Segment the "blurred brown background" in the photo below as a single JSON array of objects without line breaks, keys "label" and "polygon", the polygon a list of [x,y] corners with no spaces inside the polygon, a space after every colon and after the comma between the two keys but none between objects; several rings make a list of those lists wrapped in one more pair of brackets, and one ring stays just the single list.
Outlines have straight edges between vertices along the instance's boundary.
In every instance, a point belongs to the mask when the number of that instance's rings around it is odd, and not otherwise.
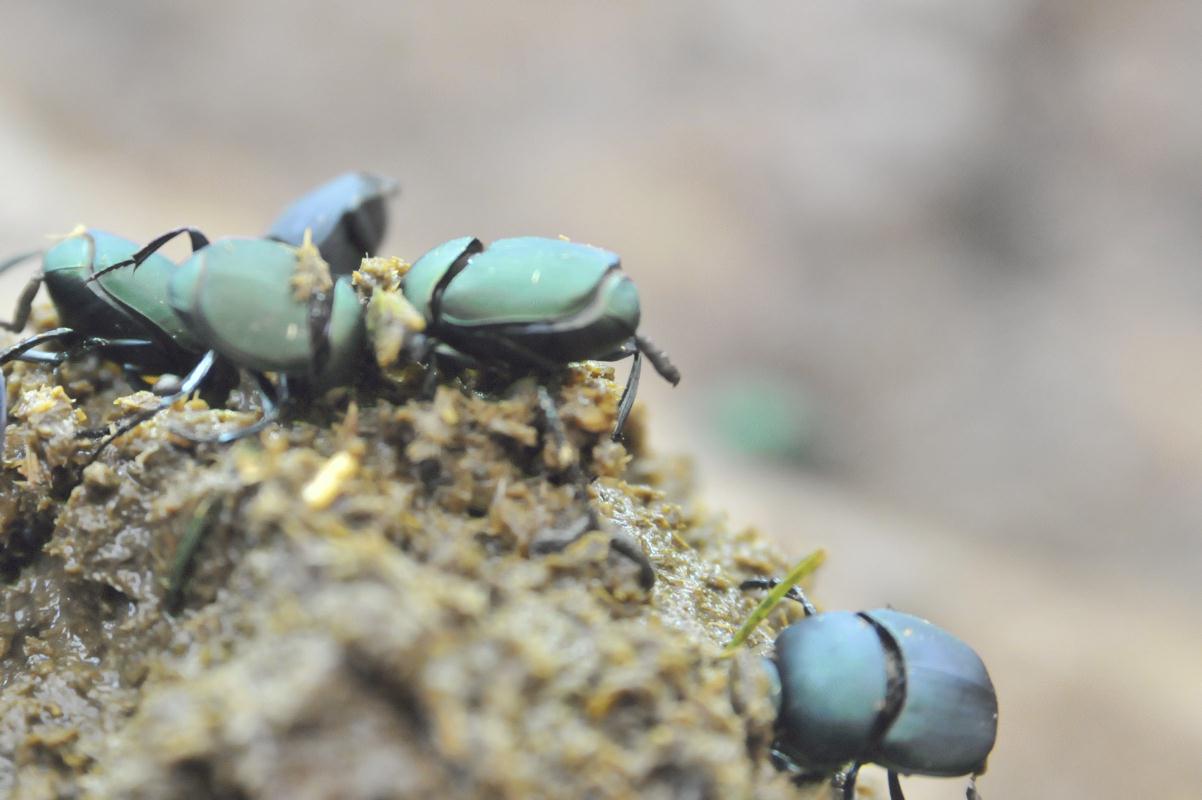
[{"label": "blurred brown background", "polygon": [[[1202,794],[1202,254],[1198,213],[1202,207],[1202,5],[1169,0],[868,3],[841,0],[627,3],[244,3],[216,0],[200,5],[49,2],[5,5],[0,40],[0,254],[28,249],[82,221],[141,240],[184,222],[217,234],[260,232],[288,199],[348,167],[394,174],[404,184],[387,250],[411,258],[452,235],[563,234],[618,250],[643,291],[644,329],[670,352],[686,378],[672,391],[648,371],[642,389],[658,449],[695,454],[713,508],[728,510],[733,525],[757,524],[797,555],[823,544],[832,554],[817,588],[826,607],[897,606],[929,617],[972,642],[992,668],[1002,708],[1000,740],[981,788],[985,797],[1194,798]],[[911,798],[963,798],[962,781],[911,781]],[[751,433],[730,427],[760,419],[778,454],[756,454]],[[7,317],[19,280],[0,282],[0,313]]]}]

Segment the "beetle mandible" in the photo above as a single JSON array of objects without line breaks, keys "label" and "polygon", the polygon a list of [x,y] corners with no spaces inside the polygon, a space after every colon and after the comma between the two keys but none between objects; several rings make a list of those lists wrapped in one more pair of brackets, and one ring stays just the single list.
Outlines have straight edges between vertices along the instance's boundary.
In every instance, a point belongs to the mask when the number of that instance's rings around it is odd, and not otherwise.
[{"label": "beetle mandible", "polygon": [[[887,608],[858,612],[841,611],[818,613],[799,588],[789,594],[803,605],[807,617],[786,627],[776,638],[773,658],[765,659],[778,711],[774,749],[784,766],[796,770],[801,781],[828,776],[850,763],[843,782],[843,800],[853,799],[856,776],[862,763],[875,763],[887,769],[891,800],[904,800],[898,774],[915,774],[944,777],[970,775],[968,798],[978,798],[974,778],[983,772],[996,738],[998,704],[994,687],[982,659],[966,643],[922,618]],[[742,588],[764,588],[776,584],[772,580],[745,581]]]},{"label": "beetle mandible", "polygon": [[519,367],[551,372],[572,361],[635,358],[619,408],[614,437],[619,434],[633,404],[644,354],[663,378],[675,385],[681,377],[664,352],[638,333],[640,309],[636,286],[620,269],[620,257],[610,251],[557,239],[522,237],[497,240],[487,248],[475,237],[463,237],[443,243],[421,257],[404,277],[402,290],[406,298],[426,319],[426,333],[414,339],[414,352],[434,370],[439,354],[477,362],[497,361]]}]

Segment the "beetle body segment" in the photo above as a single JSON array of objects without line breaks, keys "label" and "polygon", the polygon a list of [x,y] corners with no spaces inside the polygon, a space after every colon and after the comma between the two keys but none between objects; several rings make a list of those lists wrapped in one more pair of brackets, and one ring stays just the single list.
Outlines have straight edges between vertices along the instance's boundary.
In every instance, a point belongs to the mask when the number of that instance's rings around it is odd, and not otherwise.
[{"label": "beetle body segment", "polygon": [[632,281],[621,272],[619,255],[600,248],[553,239],[523,237],[498,240],[485,249],[474,238],[453,239],[422,257],[405,277],[404,294],[428,319],[439,338],[473,356],[521,360],[512,345],[516,345],[554,363],[615,357],[637,331],[640,315],[638,293]]},{"label": "beetle body segment", "polygon": [[313,241],[335,275],[348,275],[359,267],[362,257],[375,253],[386,234],[388,198],[397,192],[397,183],[392,179],[366,172],[347,172],[307,193],[287,207],[273,223],[268,233],[269,238],[296,247],[302,245],[306,229],[311,230]]},{"label": "beetle body segment", "polygon": [[[295,376],[308,376],[315,357],[309,330],[309,307],[294,297],[291,279],[298,263],[296,249],[267,239],[229,238],[216,241],[193,255],[177,269],[167,291],[170,305],[205,341],[207,345],[237,365],[261,372],[277,372]],[[348,281],[341,277],[334,286],[332,311],[326,334],[330,348],[324,369],[316,377],[320,386],[336,386],[353,367],[365,337],[362,309]]]},{"label": "beetle body segment", "polygon": [[777,637],[776,646],[781,691],[778,728],[780,733],[778,746],[802,766],[816,771],[829,772],[872,748],[875,721],[885,702],[887,692],[886,657],[875,629],[856,613],[843,611],[819,614],[789,626]]},{"label": "beetle body segment", "polygon": [[415,262],[405,276],[402,285],[402,290],[405,297],[428,321],[432,315],[431,311],[436,291],[452,269],[458,266],[461,259],[468,255],[469,248],[478,253],[483,248],[475,237],[461,237],[446,242],[432,249]]},{"label": "beetle body segment", "polygon": [[948,776],[982,773],[996,737],[998,701],[983,661],[968,645],[922,618],[889,609],[860,612],[831,612],[812,615],[789,626],[777,637],[774,660],[768,662],[769,672],[776,672],[780,687],[776,747],[803,769],[828,773],[849,762],[874,762],[896,773]]},{"label": "beetle body segment", "polygon": [[981,772],[995,741],[998,711],[996,693],[982,660],[967,644],[926,620],[890,609],[877,609],[866,614],[900,645],[905,673],[905,699],[900,711],[882,740],[880,754],[873,761],[897,772],[939,776],[953,776]]},{"label": "beetle body segment", "polygon": [[67,237],[48,250],[43,258],[43,280],[64,325],[89,335],[110,338],[140,338],[159,343],[161,352],[156,353],[147,348],[138,348],[136,352],[124,353],[125,348],[110,348],[109,356],[117,360],[130,360],[147,369],[173,369],[187,353],[196,353],[204,349],[166,301],[167,285],[177,267],[166,257],[154,253],[136,270],[115,270],[88,284],[88,279],[99,270],[129,258],[139,249],[136,243],[103,231],[90,229]]}]

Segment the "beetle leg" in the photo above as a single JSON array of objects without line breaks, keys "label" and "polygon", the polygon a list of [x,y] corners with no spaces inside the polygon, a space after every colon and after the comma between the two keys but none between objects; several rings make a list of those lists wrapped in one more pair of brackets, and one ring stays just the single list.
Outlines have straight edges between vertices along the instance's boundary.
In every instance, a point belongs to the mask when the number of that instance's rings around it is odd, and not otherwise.
[{"label": "beetle leg", "polygon": [[861,764],[857,761],[852,763],[851,767],[844,773],[842,785],[842,800],[854,800],[854,794],[856,781]]},{"label": "beetle leg", "polygon": [[0,463],[2,461],[5,437],[5,431],[8,417],[7,406],[7,393],[6,380],[2,370],[0,370]]},{"label": "beetle leg", "polygon": [[208,437],[198,437],[182,431],[175,431],[181,436],[193,442],[200,443],[227,444],[257,433],[278,420],[280,411],[279,406],[287,402],[289,396],[286,376],[280,376],[279,396],[274,398],[271,383],[264,374],[256,372],[253,375],[257,383],[261,409],[261,417],[247,426]]},{"label": "beetle leg", "polygon": [[169,231],[154,239],[130,257],[94,272],[87,280],[89,284],[112,271],[131,266],[135,269],[172,239],[184,233],[189,235],[190,243],[193,253],[207,246],[210,242],[207,236],[197,229],[189,226],[183,226]]},{"label": "beetle leg", "polygon": [[503,335],[494,334],[487,337],[491,343],[499,345],[510,353],[515,359],[525,363],[545,372],[557,372],[562,369],[563,364],[540,354]]},{"label": "beetle leg", "polygon": [[[570,536],[536,546],[537,551],[544,552],[562,549],[591,530],[606,530],[589,499],[587,481],[578,459],[569,464],[568,475],[576,488],[577,496],[587,509],[586,516]],[[634,562],[639,567],[639,584],[648,591],[655,583],[655,570],[647,555],[635,540],[625,533],[611,534],[610,543],[611,550],[620,554]],[[547,424],[548,431],[555,439],[561,453],[568,445],[566,432],[554,402],[545,386],[539,382],[537,389],[538,401]]]},{"label": "beetle leg", "polygon": [[981,797],[979,793],[976,789],[975,779],[976,775],[970,776],[968,785],[966,789],[966,796],[967,800],[981,800]]},{"label": "beetle leg", "polygon": [[11,360],[18,360],[33,363],[48,364],[57,366],[78,356],[106,347],[150,347],[155,345],[153,341],[142,339],[108,339],[101,337],[88,337],[62,351],[49,352],[37,350],[30,350],[16,356]]},{"label": "beetle leg", "polygon": [[905,800],[900,784],[900,780],[898,774],[892,770],[888,770],[888,783],[890,800]]},{"label": "beetle leg", "polygon": [[636,396],[640,378],[642,361],[642,355],[641,351],[636,350],[627,382],[619,403],[615,427],[612,437],[614,441],[618,440],[631,410]]},{"label": "beetle leg", "polygon": [[[0,365],[19,359],[28,351],[42,343],[67,337],[75,333],[74,329],[67,327],[60,327],[31,336],[11,346],[0,352]],[[37,361],[41,359],[31,359]]]},{"label": "beetle leg", "polygon": [[[808,598],[799,587],[793,586],[786,592],[785,597],[801,604],[807,617],[817,614],[816,609]],[[761,589],[769,590],[775,587],[780,583],[779,579],[773,578],[753,578],[743,581],[739,586],[740,590]]]},{"label": "beetle leg", "polygon": [[185,397],[195,391],[213,367],[217,357],[216,352],[209,349],[181,383],[179,391],[167,397],[162,398],[154,407],[141,410],[119,424],[114,431],[107,435],[94,450],[83,466],[87,466],[94,462],[101,452],[116,438],[136,427],[143,422],[152,418],[161,411],[171,406],[179,399]]},{"label": "beetle leg", "polygon": [[[43,281],[43,274],[40,270],[25,284],[16,304],[13,318],[11,322],[0,321],[0,327],[11,331],[16,332],[24,329],[30,315],[33,301]],[[8,260],[0,265],[0,273],[33,256],[40,255],[43,251],[33,251]]]},{"label": "beetle leg", "polygon": [[636,334],[634,338],[640,351],[646,355],[658,373],[666,380],[674,386],[679,383],[681,376],[679,371],[670,361],[666,353],[645,337]]}]

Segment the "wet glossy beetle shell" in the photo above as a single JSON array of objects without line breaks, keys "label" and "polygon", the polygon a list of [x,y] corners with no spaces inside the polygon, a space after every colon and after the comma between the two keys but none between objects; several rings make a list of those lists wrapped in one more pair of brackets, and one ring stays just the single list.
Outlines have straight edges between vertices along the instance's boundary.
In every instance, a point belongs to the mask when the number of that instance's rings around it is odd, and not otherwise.
[{"label": "wet glossy beetle shell", "polygon": [[475,356],[520,360],[511,348],[496,344],[496,336],[508,339],[555,363],[612,357],[637,331],[640,315],[638,293],[632,281],[621,272],[619,255],[600,248],[554,239],[525,237],[497,240],[485,250],[477,240],[467,237],[445,243],[423,256],[406,276],[403,292],[418,310],[436,323],[440,339]]},{"label": "wet glossy beetle shell", "polygon": [[[291,280],[297,265],[297,250],[284,244],[265,239],[227,238],[210,243],[178,267],[169,284],[167,296],[172,308],[207,345],[238,366],[262,372],[276,372],[297,376],[308,375],[315,358],[309,331],[309,307],[295,298]],[[326,336],[330,348],[325,368],[316,378],[321,386],[342,384],[353,369],[365,338],[362,308],[347,278],[340,278],[333,287],[332,310]]]},{"label": "wet glossy beetle shell", "polygon": [[979,656],[965,643],[922,618],[889,609],[860,612],[831,612],[812,615],[787,627],[776,640],[774,660],[767,663],[780,684],[777,748],[803,769],[829,773],[852,761],[872,762],[898,773],[949,776],[981,773],[995,741],[997,724],[997,697],[987,671]]},{"label": "wet glossy beetle shell", "polygon": [[108,355],[113,358],[130,360],[149,370],[175,368],[182,353],[196,353],[203,349],[166,301],[167,285],[176,267],[168,258],[156,254],[147,259],[138,270],[118,270],[105,275],[92,284],[87,280],[100,269],[130,258],[139,248],[134,242],[103,231],[90,229],[67,237],[48,249],[43,259],[43,280],[64,325],[90,335],[111,338],[143,338],[160,344],[159,352],[143,347],[127,354],[119,348]]},{"label": "wet glossy beetle shell", "polygon": [[313,241],[335,275],[348,275],[358,267],[364,255],[374,255],[386,234],[388,198],[397,193],[398,185],[393,179],[365,172],[348,172],[337,177],[302,196],[283,211],[270,227],[267,237],[295,247],[302,245],[306,230],[311,230]]}]

